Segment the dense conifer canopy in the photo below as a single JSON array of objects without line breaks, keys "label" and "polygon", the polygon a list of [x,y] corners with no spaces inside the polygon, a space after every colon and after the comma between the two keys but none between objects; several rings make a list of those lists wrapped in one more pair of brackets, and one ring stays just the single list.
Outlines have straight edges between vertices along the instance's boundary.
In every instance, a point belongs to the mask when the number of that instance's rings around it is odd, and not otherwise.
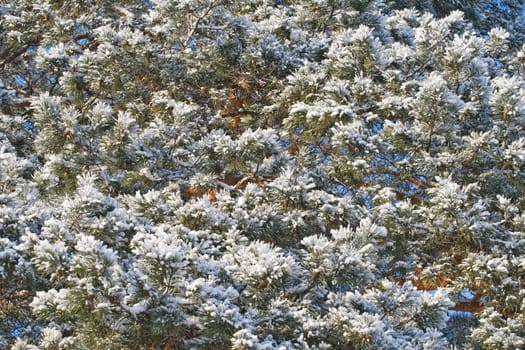
[{"label": "dense conifer canopy", "polygon": [[525,349],[525,35],[521,0],[489,1],[452,0],[400,1],[372,0],[154,0],[108,1],[0,0],[0,349],[112,349]]}]

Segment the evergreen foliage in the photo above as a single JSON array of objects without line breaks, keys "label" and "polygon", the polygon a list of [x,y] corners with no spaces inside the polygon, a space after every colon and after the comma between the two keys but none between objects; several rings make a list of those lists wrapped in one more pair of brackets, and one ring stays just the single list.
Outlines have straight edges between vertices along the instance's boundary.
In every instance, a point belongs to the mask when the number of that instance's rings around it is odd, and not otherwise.
[{"label": "evergreen foliage", "polygon": [[0,0],[0,347],[19,350],[46,349],[514,349],[525,348],[525,52],[522,1],[249,0],[54,1]]}]

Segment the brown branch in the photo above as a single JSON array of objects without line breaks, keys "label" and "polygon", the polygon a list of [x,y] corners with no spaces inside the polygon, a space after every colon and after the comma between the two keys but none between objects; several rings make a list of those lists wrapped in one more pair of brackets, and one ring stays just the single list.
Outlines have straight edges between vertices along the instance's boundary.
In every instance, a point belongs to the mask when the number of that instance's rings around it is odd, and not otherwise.
[{"label": "brown branch", "polygon": [[0,70],[4,70],[5,66],[17,59],[20,56],[24,53],[32,46],[34,46],[38,44],[33,42],[25,45],[14,52],[6,58],[0,64]]},{"label": "brown branch", "polygon": [[196,30],[199,29],[199,25],[204,18],[209,15],[209,13],[218,5],[213,1],[212,1],[208,8],[205,11],[202,15],[198,17],[193,25],[191,23],[191,13],[188,14],[188,32],[185,40],[183,44],[184,47],[188,47],[187,46],[190,42]]},{"label": "brown branch", "polygon": [[406,178],[406,180],[419,187],[425,189],[430,187],[429,184],[426,183],[412,176],[410,176]]},{"label": "brown branch", "polygon": [[13,105],[16,107],[30,107],[31,105],[31,99],[29,98],[19,98],[13,100]]},{"label": "brown branch", "polygon": [[[17,58],[23,54],[32,46],[36,46],[40,43],[39,42],[38,40],[26,44],[22,47],[12,53],[3,60],[0,64],[0,70],[4,70],[5,66],[17,59]],[[83,39],[90,39],[91,37],[89,33],[84,33],[76,36],[71,39],[75,41]]]},{"label": "brown branch", "polygon": [[473,300],[471,301],[461,301],[456,303],[455,306],[449,308],[449,310],[464,312],[479,313],[477,312],[483,311],[482,310],[484,306],[479,300]]},{"label": "brown branch", "polygon": [[427,152],[431,152],[430,151],[432,144],[433,130],[433,126],[431,126],[428,133],[428,137],[426,149]]},{"label": "brown branch", "polygon": [[321,33],[325,33],[328,28],[329,24],[329,23],[334,15],[335,11],[335,4],[333,4],[330,10],[330,12],[326,20],[325,20],[321,29]]},{"label": "brown branch", "polygon": [[406,177],[403,177],[403,175],[397,172],[391,170],[385,169],[380,171],[369,174],[372,175],[378,175],[385,174],[395,176],[407,181],[413,184],[422,189],[426,189],[431,187],[432,186],[428,183],[418,179],[411,175]]}]

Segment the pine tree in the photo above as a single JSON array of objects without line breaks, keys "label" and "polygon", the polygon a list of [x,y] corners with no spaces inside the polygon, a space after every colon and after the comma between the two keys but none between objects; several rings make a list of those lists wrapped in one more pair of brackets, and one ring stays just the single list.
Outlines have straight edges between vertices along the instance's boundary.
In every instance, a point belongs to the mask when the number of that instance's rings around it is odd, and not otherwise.
[{"label": "pine tree", "polygon": [[60,2],[0,1],[0,216],[0,347],[18,349],[445,349],[449,348],[514,349],[525,346],[525,237],[525,172],[525,75],[521,1],[228,1],[224,0]]}]

